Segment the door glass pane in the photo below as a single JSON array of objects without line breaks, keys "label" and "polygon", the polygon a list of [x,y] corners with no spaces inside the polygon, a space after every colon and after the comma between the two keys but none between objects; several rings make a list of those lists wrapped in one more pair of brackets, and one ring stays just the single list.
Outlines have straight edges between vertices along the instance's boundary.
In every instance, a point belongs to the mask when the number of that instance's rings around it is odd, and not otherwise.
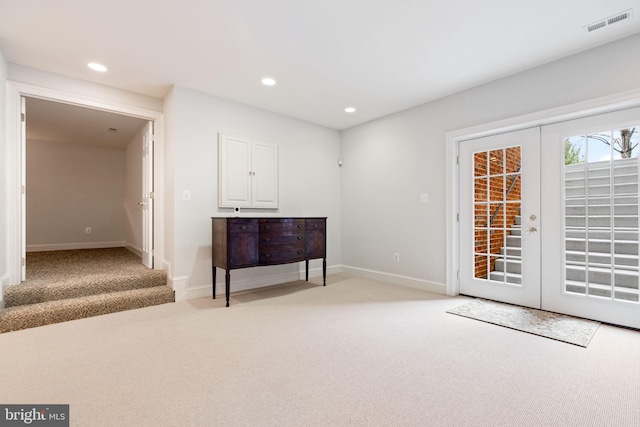
[{"label": "door glass pane", "polygon": [[564,196],[565,272],[564,289],[566,293],[580,294],[590,298],[602,298],[639,303],[638,220],[638,132],[639,126],[624,128],[568,137],[564,142]]},{"label": "door glass pane", "polygon": [[516,285],[521,283],[521,252],[520,248],[521,224],[520,214],[521,202],[521,146],[515,146],[506,148],[474,153],[474,250],[475,278]]}]

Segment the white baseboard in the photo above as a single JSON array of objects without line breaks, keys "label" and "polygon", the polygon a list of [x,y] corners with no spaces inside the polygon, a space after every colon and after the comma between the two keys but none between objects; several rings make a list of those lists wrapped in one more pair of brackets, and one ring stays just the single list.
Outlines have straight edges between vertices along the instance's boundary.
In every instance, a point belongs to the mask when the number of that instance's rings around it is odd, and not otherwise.
[{"label": "white baseboard", "polygon": [[171,287],[174,291],[175,300],[176,302],[188,299],[190,299],[187,294],[188,294],[189,278],[188,276],[179,276],[177,277],[169,277],[168,281]]},{"label": "white baseboard", "polygon": [[130,251],[138,256],[142,257],[142,249],[138,247],[134,246],[127,242],[124,242],[124,247]]},{"label": "white baseboard", "polygon": [[444,284],[431,282],[420,279],[378,271],[348,266],[341,266],[341,272],[378,281],[406,286],[423,290],[438,294],[446,295],[446,285]]},{"label": "white baseboard", "polygon": [[[425,281],[425,280],[354,267],[346,266],[332,266],[327,268],[327,275],[345,273],[374,280],[415,288],[442,295],[446,294],[446,285]],[[304,268],[296,272],[283,273],[279,274],[262,275],[258,277],[235,279],[231,278],[232,283],[231,288],[232,293],[247,291],[269,286],[301,280],[305,280],[305,272]],[[175,293],[175,302],[198,298],[212,297],[212,284],[194,287],[189,287],[189,276],[171,277],[171,264],[164,262],[165,269],[168,273],[169,282]],[[219,274],[216,289],[216,297],[223,297],[225,293],[224,274]],[[309,268],[309,278],[322,277],[322,268]]]},{"label": "white baseboard", "polygon": [[126,242],[122,241],[116,241],[112,242],[99,242],[77,243],[52,244],[36,245],[26,245],[26,251],[29,252],[51,251],[62,250],[91,249],[104,248],[125,247],[127,246]]},{"label": "white baseboard", "polygon": [[[231,278],[231,289],[232,293],[240,292],[301,280],[305,280],[306,273],[304,267],[296,272],[265,275],[242,279],[237,279]],[[206,297],[212,298],[212,284],[190,288],[187,283],[186,291],[180,295],[180,300],[185,300]],[[225,296],[225,291],[224,274],[218,274],[216,290],[216,297]],[[309,278],[322,277],[322,268],[309,268]],[[327,275],[340,273],[342,269],[338,266],[327,267]],[[174,288],[176,291],[176,301],[179,300],[178,293],[178,289]],[[184,277],[185,281],[188,282],[188,278]]]}]

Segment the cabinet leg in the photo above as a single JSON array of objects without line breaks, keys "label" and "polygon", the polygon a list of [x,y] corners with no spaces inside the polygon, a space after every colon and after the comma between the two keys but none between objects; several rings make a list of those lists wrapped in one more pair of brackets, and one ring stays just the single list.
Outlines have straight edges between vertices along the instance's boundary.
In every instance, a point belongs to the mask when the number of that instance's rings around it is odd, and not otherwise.
[{"label": "cabinet leg", "polygon": [[226,303],[226,307],[229,307],[230,289],[230,271],[228,270],[226,270],[225,279],[225,289]]},{"label": "cabinet leg", "polygon": [[212,268],[212,272],[213,286],[212,284],[213,299],[216,299],[216,268],[214,265]]},{"label": "cabinet leg", "polygon": [[308,281],[309,279],[309,260],[305,260],[306,275],[306,279],[304,280]]},{"label": "cabinet leg", "polygon": [[323,286],[326,286],[326,258],[324,258],[323,261]]}]

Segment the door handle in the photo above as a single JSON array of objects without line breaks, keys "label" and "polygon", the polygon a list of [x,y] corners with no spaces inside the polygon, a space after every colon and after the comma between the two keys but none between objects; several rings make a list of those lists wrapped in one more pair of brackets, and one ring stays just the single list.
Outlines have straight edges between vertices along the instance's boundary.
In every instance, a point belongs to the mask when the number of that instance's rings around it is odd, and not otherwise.
[{"label": "door handle", "polygon": [[143,202],[138,202],[138,205],[143,206],[148,204]]},{"label": "door handle", "polygon": [[528,231],[528,232],[532,234],[537,233],[537,231],[538,231],[536,227],[531,226]]}]

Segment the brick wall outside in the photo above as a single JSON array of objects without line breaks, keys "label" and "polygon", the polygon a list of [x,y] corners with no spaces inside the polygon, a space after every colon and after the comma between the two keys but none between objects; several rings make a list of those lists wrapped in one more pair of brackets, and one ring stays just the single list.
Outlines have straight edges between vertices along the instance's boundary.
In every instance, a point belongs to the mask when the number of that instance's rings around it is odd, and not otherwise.
[{"label": "brick wall outside", "polygon": [[520,214],[521,182],[519,170],[521,162],[520,147],[510,147],[510,148],[474,153],[474,221],[475,247],[474,251],[475,271],[474,278],[488,278],[488,273],[493,270],[501,249],[505,244],[505,227],[507,231],[515,224],[515,217]]}]

